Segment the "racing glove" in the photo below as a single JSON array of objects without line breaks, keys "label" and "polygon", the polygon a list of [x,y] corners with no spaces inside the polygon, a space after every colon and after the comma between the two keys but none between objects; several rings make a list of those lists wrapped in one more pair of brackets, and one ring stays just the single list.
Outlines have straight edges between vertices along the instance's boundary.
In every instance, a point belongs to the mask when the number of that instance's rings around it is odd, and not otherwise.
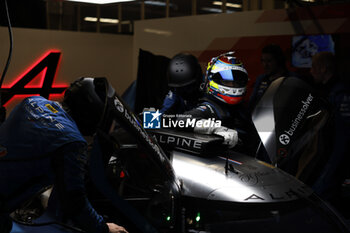
[{"label": "racing glove", "polygon": [[[228,145],[229,148],[233,148],[238,142],[238,133],[236,130],[221,126],[222,127],[209,126],[205,126],[204,124],[204,119],[200,119],[202,120],[198,120],[203,122],[202,124],[196,124],[195,128],[194,126],[194,131],[195,133],[206,134],[213,134],[221,136],[224,138],[224,142],[223,143],[224,145]],[[196,125],[201,125],[199,126]]]},{"label": "racing glove", "polygon": [[238,133],[236,130],[227,128],[225,127],[219,127],[214,130],[213,134],[221,136],[224,138],[224,142],[223,143],[224,145],[228,145],[229,148],[233,148],[238,142]]}]

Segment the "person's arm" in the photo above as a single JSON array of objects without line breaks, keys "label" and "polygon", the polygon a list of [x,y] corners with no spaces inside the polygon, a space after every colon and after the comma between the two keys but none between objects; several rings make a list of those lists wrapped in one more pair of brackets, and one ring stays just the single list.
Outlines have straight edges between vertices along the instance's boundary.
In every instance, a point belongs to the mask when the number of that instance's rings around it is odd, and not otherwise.
[{"label": "person's arm", "polygon": [[80,228],[89,233],[106,233],[110,232],[115,233],[122,233],[127,232],[124,228],[112,223],[106,223],[102,216],[97,213],[91,205],[87,197],[85,190],[85,178],[87,170],[88,157],[85,143],[77,142],[75,143],[71,143],[62,147],[54,159],[53,166],[55,167],[56,179],[55,184],[57,188],[60,202],[65,215],[74,221]]},{"label": "person's arm", "polygon": [[166,96],[163,102],[162,108],[160,110],[161,113],[164,114],[172,114],[177,113],[177,111],[180,107],[180,101],[178,96],[174,92],[170,90]]},{"label": "person's arm", "polygon": [[180,116],[175,119],[180,120],[185,120],[188,118],[194,119],[198,120],[205,119],[213,118],[218,119],[218,117],[214,109],[211,105],[205,103],[201,103],[194,108],[181,114],[180,115]]},{"label": "person's arm", "polygon": [[208,127],[204,122],[209,119],[220,120],[213,106],[209,105],[211,104],[202,103],[195,108],[191,110],[184,113],[182,118],[181,116],[176,119],[181,120],[186,120],[187,118],[196,119],[197,123],[196,123],[194,128],[190,128],[186,130],[191,130],[196,133],[205,134],[213,134],[221,136],[224,138],[223,144],[227,145],[231,148],[237,144],[238,140],[238,134],[236,130],[227,128],[223,126],[219,127],[209,125]]},{"label": "person's arm", "polygon": [[224,140],[223,144],[228,146],[229,148],[233,148],[238,142],[238,133],[236,130],[225,127],[224,126],[218,127],[213,126],[204,124],[205,120],[206,119],[201,119],[199,124],[198,124],[194,127],[194,131],[195,133],[206,134],[213,134],[218,135],[224,138]]}]

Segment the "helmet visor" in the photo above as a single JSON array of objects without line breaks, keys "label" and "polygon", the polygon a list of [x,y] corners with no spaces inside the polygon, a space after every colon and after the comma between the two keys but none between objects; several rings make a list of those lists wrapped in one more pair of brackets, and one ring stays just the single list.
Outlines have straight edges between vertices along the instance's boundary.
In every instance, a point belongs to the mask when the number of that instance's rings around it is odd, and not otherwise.
[{"label": "helmet visor", "polygon": [[241,88],[246,86],[248,82],[248,78],[247,74],[243,72],[238,70],[234,70],[230,69],[231,70],[223,70],[219,72],[213,74],[212,78],[211,79],[215,82],[221,85],[229,87]]}]

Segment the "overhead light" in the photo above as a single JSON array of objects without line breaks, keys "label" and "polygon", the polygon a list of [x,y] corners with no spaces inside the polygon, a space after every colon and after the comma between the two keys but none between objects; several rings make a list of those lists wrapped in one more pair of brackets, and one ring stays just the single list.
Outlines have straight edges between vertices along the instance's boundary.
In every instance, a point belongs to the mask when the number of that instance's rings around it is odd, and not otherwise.
[{"label": "overhead light", "polygon": [[303,0],[301,1],[308,2],[315,2],[315,0]]},{"label": "overhead light", "polygon": [[166,6],[166,2],[154,1],[144,1],[145,4],[149,5],[162,6]]},{"label": "overhead light", "polygon": [[[100,22],[104,23],[108,23],[115,24],[119,23],[119,20],[118,19],[104,18],[100,18]],[[86,17],[85,16],[84,21],[91,22],[97,22],[98,20],[98,18],[96,17]]]},{"label": "overhead light", "polygon": [[84,21],[91,22],[97,22],[97,18],[95,17],[86,17],[85,16]]},{"label": "overhead light", "polygon": [[144,3],[148,5],[161,6],[166,6],[166,2],[154,1],[144,1]]},{"label": "overhead light", "polygon": [[[242,8],[242,4],[227,3],[226,2],[226,7],[238,8]],[[213,5],[221,6],[223,3],[220,1],[213,1]]]},{"label": "overhead light", "polygon": [[[203,7],[202,9],[201,7],[201,10],[214,13],[222,13],[222,9],[214,8],[207,7]],[[227,10],[226,13],[233,13],[234,11]]]},{"label": "overhead light", "polygon": [[123,2],[127,2],[134,1],[136,0],[67,0],[69,1],[80,2],[85,3],[100,4],[118,3]]},{"label": "overhead light", "polygon": [[[119,23],[119,20],[118,19],[108,18],[100,18],[100,22],[102,23],[117,24]],[[96,17],[86,17],[85,16],[84,21],[91,22],[97,22],[98,20],[98,18]],[[129,21],[122,21],[121,24],[128,24],[131,22]]]},{"label": "overhead light", "polygon": [[[164,6],[166,6],[166,2],[156,1],[147,0],[143,2],[147,5],[160,6],[166,7]],[[173,7],[173,4],[171,3],[169,3],[169,7]]]},{"label": "overhead light", "polygon": [[153,29],[149,28],[145,28],[144,31],[144,32],[160,35],[167,36],[171,36],[172,34],[172,32],[168,31]]}]

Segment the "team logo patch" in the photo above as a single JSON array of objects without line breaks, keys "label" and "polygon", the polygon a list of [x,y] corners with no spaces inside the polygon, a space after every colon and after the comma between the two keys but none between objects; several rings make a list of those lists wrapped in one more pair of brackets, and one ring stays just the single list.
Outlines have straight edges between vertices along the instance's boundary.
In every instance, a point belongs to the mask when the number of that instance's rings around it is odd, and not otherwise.
[{"label": "team logo patch", "polygon": [[44,105],[53,113],[57,113],[58,112],[52,105],[48,104]]},{"label": "team logo patch", "polygon": [[147,111],[143,112],[143,127],[146,129],[159,129],[161,126],[161,117],[159,117],[163,114],[159,113],[159,110],[156,111]]}]

